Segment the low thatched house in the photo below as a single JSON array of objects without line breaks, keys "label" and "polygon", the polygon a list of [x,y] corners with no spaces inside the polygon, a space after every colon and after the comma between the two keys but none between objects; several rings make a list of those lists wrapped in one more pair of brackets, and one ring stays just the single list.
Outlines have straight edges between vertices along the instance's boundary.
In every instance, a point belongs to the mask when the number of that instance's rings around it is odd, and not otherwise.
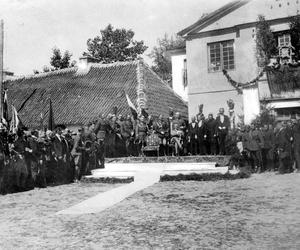
[{"label": "low thatched house", "polygon": [[150,114],[154,116],[161,114],[165,117],[168,117],[170,108],[181,113],[184,117],[188,117],[188,111],[187,104],[141,60],[126,62],[118,62],[110,64],[89,63],[86,58],[82,58],[85,60],[76,67],[24,77],[14,80],[6,81],[4,86],[7,90],[9,104],[11,104],[15,106],[23,123],[27,126],[33,128],[39,127],[41,123],[41,114],[45,125],[47,124],[49,111],[49,103],[51,98],[55,122],[57,124],[64,124],[69,127],[77,127],[85,124],[93,120],[102,113],[106,115],[116,110],[118,114],[130,114],[130,110],[127,102],[125,93],[127,93],[131,100],[139,111],[143,108]]}]

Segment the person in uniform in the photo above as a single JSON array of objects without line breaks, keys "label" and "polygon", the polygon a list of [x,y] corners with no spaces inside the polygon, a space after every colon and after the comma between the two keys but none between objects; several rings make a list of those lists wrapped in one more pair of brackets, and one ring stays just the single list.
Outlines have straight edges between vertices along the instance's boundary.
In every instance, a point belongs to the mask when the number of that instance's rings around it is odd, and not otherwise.
[{"label": "person in uniform", "polygon": [[179,156],[183,149],[183,142],[185,134],[184,132],[186,128],[186,125],[184,121],[181,117],[179,112],[176,112],[174,117],[175,118],[171,120],[170,126],[171,140],[174,144],[175,148],[175,155],[178,156]]},{"label": "person in uniform", "polygon": [[219,110],[219,114],[216,119],[216,129],[218,141],[219,150],[219,154],[222,155],[226,155],[225,141],[228,134],[228,132],[230,125],[230,121],[229,117],[224,114],[224,108],[220,108]]},{"label": "person in uniform", "polygon": [[281,121],[277,121],[276,126],[275,145],[277,152],[278,152],[279,164],[278,170],[279,174],[282,174],[289,173],[291,164],[291,154],[290,156],[291,148],[291,144],[289,140],[289,135],[285,128],[284,128],[282,123]]},{"label": "person in uniform", "polygon": [[138,143],[138,153],[141,157],[142,153],[142,149],[145,145],[145,141],[148,131],[148,127],[146,122],[144,116],[141,116],[138,121],[136,127],[136,139]]},{"label": "person in uniform", "polygon": [[116,120],[116,132],[115,130],[116,136],[116,147],[117,157],[123,157],[127,156],[126,151],[126,141],[124,137],[122,135],[122,130],[124,126],[124,118],[122,114],[119,114],[117,119]]},{"label": "person in uniform", "polygon": [[290,146],[290,158],[291,162],[289,172],[293,172],[294,170],[294,164],[293,164],[295,159],[294,155],[293,144],[293,128],[292,121],[290,120],[282,122],[282,125],[284,128],[286,132],[287,139],[289,140],[291,145]]},{"label": "person in uniform", "polygon": [[168,122],[164,119],[162,115],[159,115],[158,119],[157,120],[153,122],[153,129],[160,139],[160,154],[164,155],[165,156],[168,154],[167,149],[168,145],[169,133],[169,126]]},{"label": "person in uniform", "polygon": [[196,155],[198,152],[198,137],[199,131],[198,124],[195,117],[192,117],[192,120],[188,127],[188,136],[189,144],[190,148],[189,151],[191,155]]},{"label": "person in uniform", "polygon": [[293,130],[292,128],[293,134],[293,148],[294,156],[296,167],[296,171],[299,172],[300,172],[300,120],[298,120],[298,121],[294,119],[293,122]]},{"label": "person in uniform", "polygon": [[125,142],[126,151],[126,155],[128,156],[132,156],[134,154],[133,151],[133,144],[134,138],[133,140],[134,134],[134,129],[132,120],[130,115],[128,115],[124,121],[121,126],[121,134]]},{"label": "person in uniform", "polygon": [[[68,183],[70,183],[74,181],[75,177],[75,165],[74,158],[71,152],[74,147],[74,140],[72,136],[72,131],[68,129],[66,129],[63,134],[64,144],[65,142],[67,150],[66,153],[66,162],[67,170],[66,168],[67,174],[67,179]],[[90,129],[93,129],[94,125],[93,122]]]},{"label": "person in uniform", "polygon": [[108,124],[108,130],[106,144],[105,142],[106,148],[105,146],[106,155],[107,157],[112,158],[116,156],[116,132],[115,134],[116,128],[116,119],[115,115],[111,114],[108,114],[107,118]]},{"label": "person in uniform", "polygon": [[79,128],[78,131],[78,133],[74,133],[72,134],[73,142],[73,147],[71,151],[72,159],[73,157],[74,167],[74,180],[76,183],[79,179],[81,163],[81,150],[78,150],[78,144],[80,140],[80,137],[82,128]]},{"label": "person in uniform", "polygon": [[102,113],[99,117],[98,121],[96,123],[95,128],[95,132],[97,140],[97,159],[98,165],[100,168],[104,168],[105,166],[105,140],[107,135],[108,129],[108,123],[103,114]]},{"label": "person in uniform", "polygon": [[250,157],[250,159],[252,163],[252,168],[253,172],[260,172],[263,170],[263,166],[261,150],[264,144],[264,141],[263,136],[261,132],[256,126],[254,123],[251,123],[249,133],[248,131],[247,140],[247,148],[245,148],[249,151]]},{"label": "person in uniform", "polygon": [[81,129],[81,133],[80,133],[78,142],[76,144],[76,151],[79,152],[80,158],[79,162],[80,166],[79,170],[78,179],[79,181],[82,177],[82,176],[86,175],[89,158],[88,157],[87,146],[87,142],[86,144],[87,139],[86,137],[88,132],[86,131],[87,129],[87,127],[82,127]]}]

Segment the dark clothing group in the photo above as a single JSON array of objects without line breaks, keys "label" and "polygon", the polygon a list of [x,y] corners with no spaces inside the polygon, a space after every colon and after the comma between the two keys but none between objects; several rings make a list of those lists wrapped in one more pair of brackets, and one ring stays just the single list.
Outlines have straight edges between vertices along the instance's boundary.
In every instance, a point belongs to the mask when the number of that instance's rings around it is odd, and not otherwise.
[{"label": "dark clothing group", "polygon": [[215,119],[212,117],[206,120],[200,119],[189,124],[183,119],[178,116],[171,117],[167,119],[160,117],[152,119],[151,117],[145,117],[135,120],[129,116],[125,119],[118,117],[106,118],[102,117],[95,124],[93,129],[88,129],[93,132],[99,140],[100,137],[105,149],[105,157],[115,157],[140,156],[146,154],[150,156],[151,152],[145,153],[144,149],[150,144],[159,146],[159,156],[176,155],[195,155],[218,154],[226,154],[225,145],[225,139],[229,129],[230,124],[228,116],[219,116]]},{"label": "dark clothing group", "polygon": [[48,131],[42,134],[37,131],[32,132],[20,130],[14,135],[8,133],[2,129],[0,136],[0,194],[30,190],[36,187],[43,188],[49,185],[67,184],[79,179],[84,175],[89,174],[92,169],[97,168],[104,167],[103,149],[89,133],[84,131],[80,134],[76,135],[69,133],[62,134],[62,129],[57,129],[56,132]]},{"label": "dark clothing group", "polygon": [[240,131],[239,140],[241,151],[247,159],[252,167],[253,171],[263,172],[264,170],[273,171],[277,169],[279,173],[287,173],[299,170],[300,166],[300,125],[299,121],[289,125],[279,122],[275,129],[270,125],[266,125],[261,128],[256,127],[253,125],[246,127],[244,130]]}]

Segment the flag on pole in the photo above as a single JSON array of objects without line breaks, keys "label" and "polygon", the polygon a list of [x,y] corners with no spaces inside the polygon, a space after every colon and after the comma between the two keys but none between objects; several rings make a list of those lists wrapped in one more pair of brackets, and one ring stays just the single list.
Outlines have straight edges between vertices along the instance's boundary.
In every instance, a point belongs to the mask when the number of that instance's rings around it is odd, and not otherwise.
[{"label": "flag on pole", "polygon": [[3,104],[2,108],[3,108],[2,112],[1,121],[2,125],[4,125],[7,129],[9,128],[8,125],[8,109],[7,94],[7,90],[4,90],[3,93]]},{"label": "flag on pole", "polygon": [[3,103],[3,117],[7,123],[8,120],[8,105],[7,94],[7,90],[4,90]]},{"label": "flag on pole", "polygon": [[10,132],[14,134],[16,133],[19,127],[19,124],[20,122],[16,108],[12,105],[12,116],[10,124]]},{"label": "flag on pole", "polygon": [[128,104],[134,119],[136,120],[138,115],[137,110],[132,102],[129,97],[127,93],[125,93]]},{"label": "flag on pole", "polygon": [[50,98],[49,105],[49,111],[48,124],[47,129],[53,131],[55,126],[53,111],[52,106],[52,102]]}]

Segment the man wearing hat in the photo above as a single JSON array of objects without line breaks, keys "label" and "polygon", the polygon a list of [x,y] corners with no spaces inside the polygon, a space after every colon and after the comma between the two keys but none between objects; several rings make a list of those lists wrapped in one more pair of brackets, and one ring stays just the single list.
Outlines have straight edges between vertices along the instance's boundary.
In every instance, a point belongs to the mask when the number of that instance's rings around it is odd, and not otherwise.
[{"label": "man wearing hat", "polygon": [[67,144],[62,134],[64,129],[67,128],[62,124],[58,125],[56,125],[55,130],[55,134],[52,145],[53,145],[53,152],[54,158],[56,162],[56,181],[60,183],[66,183],[67,177],[67,170],[66,172],[67,166]]}]

